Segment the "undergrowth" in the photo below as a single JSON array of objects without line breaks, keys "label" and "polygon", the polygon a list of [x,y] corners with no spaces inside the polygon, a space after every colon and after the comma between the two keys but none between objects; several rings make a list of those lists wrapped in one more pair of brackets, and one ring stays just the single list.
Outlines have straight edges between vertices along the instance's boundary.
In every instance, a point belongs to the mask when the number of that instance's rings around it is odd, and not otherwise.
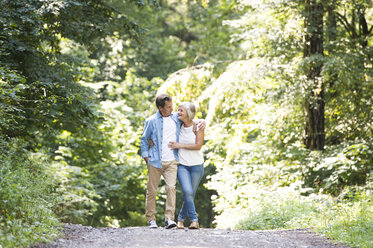
[{"label": "undergrowth", "polygon": [[343,199],[333,198],[329,195],[321,194],[315,195],[311,195],[307,197],[299,195],[298,198],[292,198],[295,196],[283,197],[269,201],[258,203],[263,208],[249,211],[248,215],[237,224],[235,228],[245,230],[284,229],[303,229],[305,228],[324,235],[332,239],[354,247],[359,247],[364,248],[373,247],[373,196],[368,190],[361,193],[355,193],[347,199]]},{"label": "undergrowth", "polygon": [[52,191],[53,182],[45,167],[45,156],[39,153],[33,153],[25,149],[25,142],[21,140],[4,141],[0,138],[0,159],[1,163],[0,170],[0,247],[27,247],[35,243],[49,241],[59,234],[59,230],[60,222],[53,212],[52,208],[56,198]]}]

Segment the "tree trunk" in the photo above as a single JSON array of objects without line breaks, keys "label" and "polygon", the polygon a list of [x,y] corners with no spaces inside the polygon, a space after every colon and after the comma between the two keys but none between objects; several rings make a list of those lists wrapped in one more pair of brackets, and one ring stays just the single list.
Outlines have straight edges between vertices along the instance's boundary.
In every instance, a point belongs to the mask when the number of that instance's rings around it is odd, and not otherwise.
[{"label": "tree trunk", "polygon": [[[327,32],[326,30],[327,38],[329,43],[336,40],[337,36],[337,18],[335,10],[336,6],[334,5],[336,5],[335,1],[331,1],[329,2],[328,2],[326,7],[328,15],[327,18]],[[331,50],[330,52],[332,52]]]},{"label": "tree trunk", "polygon": [[324,12],[322,4],[319,0],[305,0],[305,25],[306,31],[305,35],[304,58],[311,58],[306,73],[308,81],[311,82],[311,86],[306,94],[303,107],[304,119],[304,125],[303,142],[308,149],[317,150],[323,150],[325,137],[324,124],[324,86],[320,79],[320,76],[322,67],[323,45],[323,18]]}]

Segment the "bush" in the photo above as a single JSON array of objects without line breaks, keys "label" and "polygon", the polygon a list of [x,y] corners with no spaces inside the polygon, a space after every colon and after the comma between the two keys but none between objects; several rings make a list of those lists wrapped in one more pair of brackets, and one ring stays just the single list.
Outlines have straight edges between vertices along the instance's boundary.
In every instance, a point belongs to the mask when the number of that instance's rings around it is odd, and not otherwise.
[{"label": "bush", "polygon": [[368,183],[369,176],[373,169],[372,159],[373,151],[373,147],[370,140],[363,140],[359,142],[351,142],[333,146],[329,146],[324,152],[319,152],[315,151],[311,153],[309,157],[305,159],[302,176],[306,187],[312,187],[319,191],[321,188],[324,193],[330,193],[334,195],[340,194],[345,186],[364,185]]},{"label": "bush", "polygon": [[26,142],[20,139],[14,139],[10,141],[6,141],[0,137],[0,158],[1,162],[0,171],[0,246],[5,247],[25,247],[33,243],[51,240],[59,234],[59,221],[51,209],[57,197],[52,193],[53,183],[50,176],[47,172],[45,166],[46,162],[45,155],[38,153],[31,153],[25,149]]},{"label": "bush", "polygon": [[329,210],[325,209],[325,214],[319,218],[325,220],[324,225],[318,227],[318,231],[324,234],[330,238],[338,240],[354,247],[359,247],[364,248],[373,247],[373,195],[363,193],[363,194],[355,196],[354,199],[348,199],[350,200],[335,204],[334,207]]},{"label": "bush", "polygon": [[236,229],[251,230],[276,229],[293,229],[306,228],[325,235],[330,238],[345,243],[354,247],[372,247],[373,243],[373,196],[370,191],[365,189],[361,190],[358,188],[345,188],[344,196],[348,195],[347,200],[343,199],[333,198],[329,195],[321,194],[312,194],[306,197],[305,196],[295,195],[289,191],[279,188],[274,192],[267,191],[265,196],[251,199],[251,208],[246,214],[246,218],[243,218],[235,227]]},{"label": "bush", "polygon": [[237,229],[252,230],[284,229],[289,228],[293,220],[302,217],[307,216],[311,212],[316,210],[310,203],[302,201],[298,199],[289,199],[285,201],[275,202],[272,203],[270,202],[265,203],[263,207],[260,211],[255,212],[251,212],[248,217],[239,223],[236,227]]}]

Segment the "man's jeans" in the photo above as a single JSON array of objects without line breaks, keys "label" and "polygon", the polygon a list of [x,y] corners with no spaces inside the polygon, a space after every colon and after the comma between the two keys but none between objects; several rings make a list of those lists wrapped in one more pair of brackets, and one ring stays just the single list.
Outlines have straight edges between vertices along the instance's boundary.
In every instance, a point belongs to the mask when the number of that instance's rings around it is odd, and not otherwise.
[{"label": "man's jeans", "polygon": [[178,162],[176,160],[168,162],[162,162],[162,169],[155,168],[155,167],[149,164],[147,165],[148,171],[148,180],[146,198],[146,218],[148,223],[153,220],[155,220],[156,201],[156,197],[160,180],[161,175],[163,176],[166,186],[166,197],[165,218],[166,221],[169,218],[173,220],[174,219],[176,196],[176,188],[177,166]]},{"label": "man's jeans", "polygon": [[178,217],[178,221],[184,222],[187,217],[189,217],[191,221],[198,221],[197,213],[196,212],[194,202],[195,193],[202,178],[204,173],[204,164],[192,166],[185,166],[181,164],[178,167],[177,176],[182,189],[183,195],[184,200]]}]

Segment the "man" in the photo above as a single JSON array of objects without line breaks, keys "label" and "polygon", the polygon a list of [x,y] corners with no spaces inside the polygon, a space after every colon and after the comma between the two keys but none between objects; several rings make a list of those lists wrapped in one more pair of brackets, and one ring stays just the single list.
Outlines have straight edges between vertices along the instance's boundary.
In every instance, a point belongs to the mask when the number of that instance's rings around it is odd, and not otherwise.
[{"label": "man", "polygon": [[[171,142],[178,142],[181,122],[178,118],[177,113],[173,113],[172,98],[166,94],[161,94],[156,97],[156,105],[158,109],[157,113],[150,117],[145,121],[145,125],[141,139],[141,155],[144,159],[147,165],[148,171],[148,180],[146,198],[146,218],[148,223],[148,227],[153,228],[158,228],[155,218],[156,198],[160,177],[163,176],[166,186],[165,226],[167,229],[175,227],[174,215],[176,199],[176,186],[178,153],[177,149],[172,150],[167,146]],[[149,140],[153,141],[154,145],[149,150]],[[202,122],[201,128],[204,129],[206,123]]]}]

